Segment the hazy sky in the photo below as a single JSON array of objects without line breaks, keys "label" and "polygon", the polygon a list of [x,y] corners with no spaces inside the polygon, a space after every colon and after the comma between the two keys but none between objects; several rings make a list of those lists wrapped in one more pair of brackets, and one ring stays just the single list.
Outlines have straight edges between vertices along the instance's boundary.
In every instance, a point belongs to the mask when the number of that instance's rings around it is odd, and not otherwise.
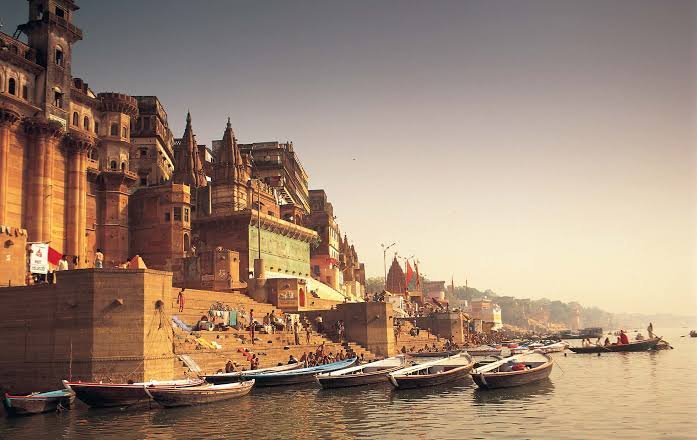
[{"label": "hazy sky", "polygon": [[[166,107],[175,136],[182,136],[186,110],[190,109],[199,143],[221,138],[228,115],[240,141],[292,140],[311,179],[311,188],[326,189],[341,226],[355,244],[370,276],[383,274],[381,242],[399,242],[395,249],[403,256],[416,255],[428,278],[449,280],[513,296],[573,300],[615,311],[694,313],[697,308],[697,87],[696,5],[694,1],[383,1],[213,1],[153,0],[79,1],[76,23],[84,29],[86,39],[75,46],[72,74],[83,77],[94,90],[158,96]],[[0,16],[9,34],[26,18],[26,0],[0,0]]]}]

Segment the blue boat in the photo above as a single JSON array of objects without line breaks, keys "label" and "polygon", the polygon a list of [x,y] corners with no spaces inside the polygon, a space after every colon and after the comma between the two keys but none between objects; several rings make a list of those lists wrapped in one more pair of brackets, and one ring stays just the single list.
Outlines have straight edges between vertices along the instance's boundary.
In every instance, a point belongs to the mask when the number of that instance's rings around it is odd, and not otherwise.
[{"label": "blue boat", "polygon": [[315,375],[321,373],[325,373],[342,369],[349,367],[356,363],[357,358],[352,358],[327,364],[280,372],[274,372],[242,373],[242,379],[245,380],[255,379],[255,387],[263,387],[300,384],[304,383],[315,382]]},{"label": "blue boat", "polygon": [[15,395],[5,394],[3,401],[7,414],[14,416],[38,414],[48,412],[52,412],[70,408],[73,403],[76,395],[68,389],[54,391],[24,395]]}]

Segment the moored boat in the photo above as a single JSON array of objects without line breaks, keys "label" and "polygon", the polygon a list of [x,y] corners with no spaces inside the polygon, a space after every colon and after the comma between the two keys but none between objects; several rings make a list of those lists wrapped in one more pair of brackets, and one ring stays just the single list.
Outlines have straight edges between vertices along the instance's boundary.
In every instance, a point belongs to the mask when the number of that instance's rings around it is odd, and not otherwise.
[{"label": "moored boat", "polygon": [[241,378],[245,380],[254,379],[256,387],[262,387],[286,385],[291,385],[314,382],[316,374],[334,371],[346,368],[354,364],[358,359],[354,357],[349,359],[312,367],[301,368],[289,371],[273,372],[269,373],[265,372],[255,373],[243,372]]},{"label": "moored boat", "polygon": [[3,400],[3,404],[8,415],[13,416],[30,415],[57,411],[61,409],[67,409],[71,407],[75,398],[75,394],[67,389],[38,393],[34,393],[27,395],[12,395],[6,393]]},{"label": "moored boat", "polygon": [[187,379],[183,380],[163,381],[155,381],[126,384],[118,384],[63,381],[65,388],[74,392],[77,398],[86,404],[91,407],[109,407],[128,406],[150,401],[150,398],[144,389],[144,386],[160,387],[185,387],[200,386],[206,382],[201,379]]},{"label": "moored boat", "polygon": [[249,393],[254,385],[254,380],[240,382],[216,385],[205,383],[204,385],[191,387],[152,387],[147,385],[143,387],[145,393],[156,402],[163,407],[171,407],[188,406],[211,403],[240,397]]},{"label": "moored boat", "polygon": [[637,352],[653,350],[661,339],[659,338],[646,339],[646,340],[631,342],[627,344],[593,345],[584,347],[569,347],[569,349],[575,353],[593,353],[616,352]]},{"label": "moored boat", "polygon": [[393,386],[398,389],[406,389],[430,387],[454,381],[466,377],[474,364],[473,358],[467,353],[459,353],[445,358],[435,359],[398,370],[389,374],[389,379]]},{"label": "moored boat", "polygon": [[274,367],[264,368],[253,370],[241,371],[229,373],[219,373],[211,375],[207,375],[201,376],[206,382],[214,384],[223,384],[239,382],[242,375],[244,374],[248,375],[260,373],[267,373],[288,371],[300,368],[303,365],[300,363],[293,364],[287,364]]},{"label": "moored boat", "polygon": [[489,363],[473,370],[471,373],[472,378],[479,387],[487,389],[513,387],[527,384],[548,378],[552,370],[554,362],[552,358],[548,355],[540,352],[533,351],[509,357],[495,362]]},{"label": "moored boat", "polygon": [[455,349],[457,350],[437,351],[432,351],[434,352],[428,351],[416,352],[408,353],[409,356],[416,357],[424,357],[443,358],[452,356],[461,353],[465,351],[465,349]]},{"label": "moored boat", "polygon": [[474,347],[469,347],[465,349],[467,353],[473,356],[497,356],[501,354],[502,350],[503,349],[487,345],[480,346]]},{"label": "moored boat", "polygon": [[322,373],[315,376],[322,389],[358,386],[379,383],[388,381],[388,374],[402,368],[406,365],[406,359],[404,355],[401,355],[377,361],[330,372]]}]

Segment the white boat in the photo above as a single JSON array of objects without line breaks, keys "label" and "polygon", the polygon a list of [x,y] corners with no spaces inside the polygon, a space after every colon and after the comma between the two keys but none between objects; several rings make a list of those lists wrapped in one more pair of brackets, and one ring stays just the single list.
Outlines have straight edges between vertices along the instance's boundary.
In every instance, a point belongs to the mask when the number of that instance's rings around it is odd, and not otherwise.
[{"label": "white boat", "polygon": [[365,385],[379,383],[388,381],[388,374],[402,368],[406,365],[406,358],[403,354],[385,359],[330,372],[318,374],[316,378],[322,388],[334,388]]},{"label": "white boat", "polygon": [[467,347],[465,350],[472,356],[497,356],[501,354],[502,350],[501,348],[497,348],[493,346],[487,345],[482,345],[475,347]]},{"label": "white boat", "polygon": [[[518,386],[542,380],[548,378],[553,367],[554,362],[552,358],[548,355],[535,350],[527,352],[523,354],[511,356],[494,362],[488,363],[476,368],[471,372],[472,378],[479,387],[487,389],[511,387]],[[520,369],[516,368],[520,365]]]},{"label": "white boat", "polygon": [[467,353],[459,353],[449,357],[436,359],[398,370],[389,374],[389,379],[395,388],[402,389],[430,387],[465,378],[474,365],[474,359]]}]

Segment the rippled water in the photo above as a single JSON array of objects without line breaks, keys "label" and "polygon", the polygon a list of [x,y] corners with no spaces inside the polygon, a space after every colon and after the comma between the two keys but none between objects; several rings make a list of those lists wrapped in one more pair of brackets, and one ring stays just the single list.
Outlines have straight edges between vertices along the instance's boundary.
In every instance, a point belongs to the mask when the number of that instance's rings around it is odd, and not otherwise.
[{"label": "rippled water", "polygon": [[676,349],[650,353],[622,353],[597,355],[554,354],[557,365],[548,381],[508,390],[479,391],[470,379],[428,390],[393,391],[389,385],[335,390],[321,390],[313,386],[256,389],[249,395],[235,401],[189,408],[124,410],[115,409],[89,410],[83,409],[17,419],[0,420],[0,438],[103,439],[257,439],[328,438],[480,439],[488,438],[535,439],[583,439],[592,438],[637,439],[664,438],[677,439],[697,438],[697,338],[679,337],[689,330],[681,329],[663,333]]}]

